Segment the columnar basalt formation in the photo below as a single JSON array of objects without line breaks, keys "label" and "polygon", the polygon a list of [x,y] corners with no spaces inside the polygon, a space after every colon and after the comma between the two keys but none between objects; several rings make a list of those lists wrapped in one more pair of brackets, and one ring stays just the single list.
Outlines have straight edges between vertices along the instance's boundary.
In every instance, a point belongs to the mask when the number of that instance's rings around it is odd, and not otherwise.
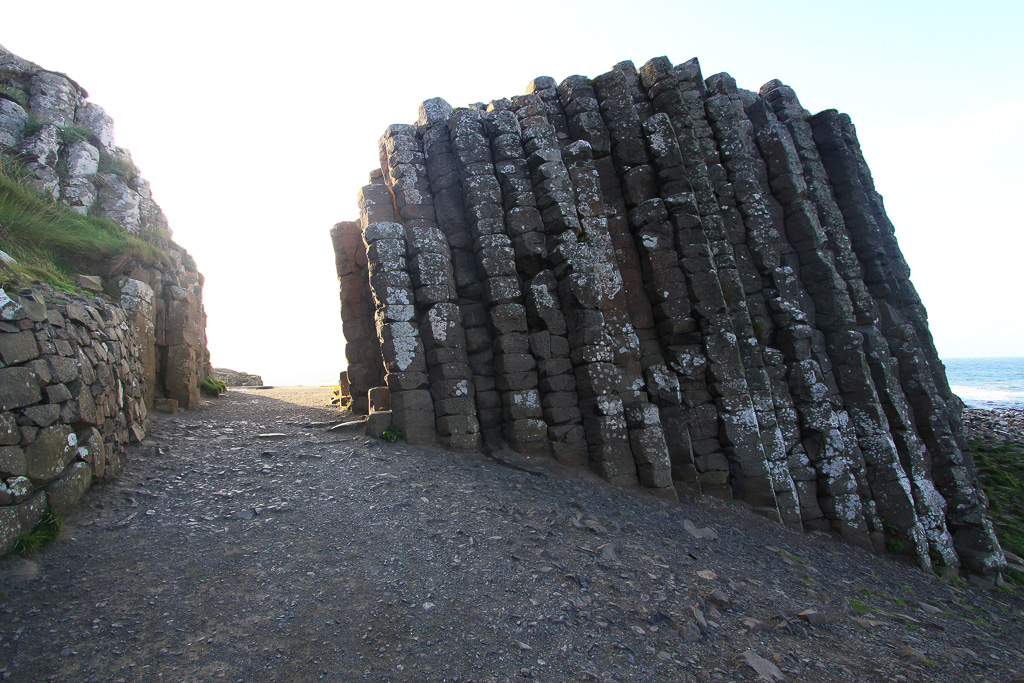
[{"label": "columnar basalt formation", "polygon": [[638,68],[626,61],[597,78],[533,79],[526,94],[456,110],[439,98],[423,102],[416,125],[390,125],[381,141],[381,169],[360,192],[360,221],[339,224],[333,232],[342,297],[353,397],[362,397],[383,369],[395,420],[411,442],[441,441],[462,448],[502,439],[517,451],[549,453],[565,464],[588,464],[613,483],[641,485],[670,498],[678,487],[738,499],[791,528],[833,530],[856,544],[914,554],[926,568],[992,573],[1006,563],[989,523],[960,425],[961,404],[950,392],[920,302],[848,117],[831,110],[811,116],[790,88],[773,80],[756,92],[740,89],[727,73],[703,79],[697,59],[676,66],[662,56]]}]

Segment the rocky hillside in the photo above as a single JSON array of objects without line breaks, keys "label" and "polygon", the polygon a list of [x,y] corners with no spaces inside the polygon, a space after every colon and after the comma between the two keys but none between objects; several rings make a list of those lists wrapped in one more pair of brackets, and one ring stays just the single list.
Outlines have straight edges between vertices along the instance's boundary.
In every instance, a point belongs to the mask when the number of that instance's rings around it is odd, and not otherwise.
[{"label": "rocky hillside", "polygon": [[0,47],[0,156],[4,157],[0,191],[0,250],[6,253],[8,294],[18,295],[17,287],[38,278],[66,289],[84,286],[93,295],[104,292],[116,299],[126,296],[133,315],[138,315],[137,329],[145,363],[147,400],[151,406],[154,397],[169,397],[188,409],[199,402],[199,384],[209,373],[202,294],[203,278],[189,254],[172,240],[167,220],[128,152],[114,143],[114,123],[99,105],[88,101],[87,91],[65,74],[49,71]]}]

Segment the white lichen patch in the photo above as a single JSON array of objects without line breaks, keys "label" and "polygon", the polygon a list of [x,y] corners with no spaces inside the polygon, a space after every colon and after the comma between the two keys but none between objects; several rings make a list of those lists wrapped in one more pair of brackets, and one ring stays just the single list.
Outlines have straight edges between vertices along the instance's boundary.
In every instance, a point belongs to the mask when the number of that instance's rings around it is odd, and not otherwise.
[{"label": "white lichen patch", "polygon": [[449,320],[440,314],[433,307],[428,313],[428,318],[433,338],[437,341],[442,342],[447,339],[448,333]]},{"label": "white lichen patch", "polygon": [[390,305],[413,305],[412,292],[407,288],[395,287],[385,287],[384,302]]},{"label": "white lichen patch", "polygon": [[528,408],[539,409],[540,407],[540,403],[539,394],[533,390],[527,390],[529,391],[514,392],[510,394],[511,400],[515,405]]},{"label": "white lichen patch", "polygon": [[22,313],[23,309],[22,305],[8,296],[4,290],[0,287],[0,319],[11,321],[21,317],[20,313]]},{"label": "white lichen patch", "polygon": [[844,520],[848,522],[852,522],[859,519],[862,513],[862,507],[861,502],[858,496],[851,494],[845,494],[834,497],[834,508],[837,519]]},{"label": "white lichen patch", "polygon": [[392,335],[395,357],[395,363],[400,370],[404,371],[410,367],[414,361],[418,345],[418,331],[410,322],[397,322],[390,325]]},{"label": "white lichen patch", "polygon": [[531,288],[537,307],[542,309],[549,308],[558,308],[558,305],[550,291],[546,286],[540,285],[533,285]]}]

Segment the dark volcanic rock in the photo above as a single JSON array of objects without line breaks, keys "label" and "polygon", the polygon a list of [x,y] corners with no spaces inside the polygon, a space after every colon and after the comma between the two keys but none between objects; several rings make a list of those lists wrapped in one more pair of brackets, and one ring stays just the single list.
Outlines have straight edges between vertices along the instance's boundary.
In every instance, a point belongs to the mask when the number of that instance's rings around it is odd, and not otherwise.
[{"label": "dark volcanic rock", "polygon": [[461,109],[435,98],[422,104],[416,125],[390,125],[380,141],[381,170],[360,193],[361,220],[334,228],[347,347],[354,405],[375,382],[391,387],[395,425],[408,424],[407,439],[421,443],[436,438],[457,448],[504,442],[521,453],[550,453],[563,464],[588,465],[611,483],[642,486],[671,499],[681,490],[737,499],[760,514],[796,530],[830,530],[865,548],[900,550],[926,568],[994,575],[1007,564],[988,520],[961,425],[961,405],[949,389],[918,297],[849,118],[831,109],[813,116],[804,111],[791,88],[772,80],[756,93],[741,89],[727,73],[704,78],[696,59],[677,65],[660,56],[637,69],[627,61],[595,79],[536,77],[524,95]]}]

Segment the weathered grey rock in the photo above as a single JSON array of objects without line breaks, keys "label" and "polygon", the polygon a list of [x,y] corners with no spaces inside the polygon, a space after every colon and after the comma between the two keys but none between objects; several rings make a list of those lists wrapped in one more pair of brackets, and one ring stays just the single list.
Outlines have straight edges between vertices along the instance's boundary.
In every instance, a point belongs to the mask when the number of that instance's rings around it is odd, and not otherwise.
[{"label": "weathered grey rock", "polygon": [[71,210],[82,215],[88,215],[90,209],[96,200],[97,194],[96,185],[91,179],[83,177],[74,177],[68,179],[63,185],[61,190],[63,200]]},{"label": "weathered grey rock", "polygon": [[112,149],[114,140],[114,123],[112,119],[100,106],[93,103],[89,102],[77,107],[75,114],[75,124],[87,128],[103,148]]},{"label": "weathered grey rock", "polygon": [[18,300],[12,298],[2,289],[0,289],[0,320],[11,322],[24,319],[28,317],[27,312]]},{"label": "weathered grey rock", "polygon": [[0,446],[0,477],[24,476],[26,472],[26,463],[23,449],[14,445]]},{"label": "weathered grey rock", "polygon": [[28,501],[15,505],[0,506],[0,555],[5,555],[12,550],[18,538],[31,532],[41,521],[45,512],[47,504],[47,498],[45,494],[39,493]]},{"label": "weathered grey rock", "polygon": [[75,110],[78,99],[77,88],[69,79],[62,75],[52,72],[40,71],[32,76],[29,86],[29,99],[31,111],[41,119],[62,128],[74,124]]},{"label": "weathered grey rock", "polygon": [[102,278],[92,275],[76,274],[76,278],[80,287],[84,290],[96,292],[103,292]]},{"label": "weathered grey rock", "polygon": [[38,357],[39,351],[35,336],[30,330],[14,334],[0,334],[0,360],[9,365],[19,364]]},{"label": "weathered grey rock", "polygon": [[60,196],[60,177],[54,169],[42,163],[33,161],[25,163],[24,167],[26,182],[30,188],[48,200],[57,200]]},{"label": "weathered grey rock", "polygon": [[84,141],[79,141],[69,145],[67,153],[67,172],[72,178],[91,175],[98,171],[99,159],[100,157],[98,149],[89,143]]},{"label": "weathered grey rock", "polygon": [[178,403],[176,400],[167,398],[158,398],[154,400],[154,409],[161,412],[169,414],[176,414],[178,411]]},{"label": "weathered grey rock", "polygon": [[46,495],[49,507],[62,516],[67,516],[74,508],[92,483],[92,468],[85,462],[76,462],[69,465],[59,479],[46,486]]},{"label": "weathered grey rock", "polygon": [[131,234],[137,234],[140,230],[141,225],[140,198],[139,194],[130,188],[126,180],[122,177],[113,173],[99,173],[93,177],[97,190],[97,195],[92,210],[94,215],[112,220],[120,225]]},{"label": "weathered grey rock", "polygon": [[107,449],[101,434],[94,426],[77,433],[78,440],[77,456],[91,467],[93,479],[103,479],[105,474],[106,454]]},{"label": "weathered grey rock", "polygon": [[26,463],[26,475],[36,487],[40,487],[58,477],[77,453],[77,435],[70,427],[63,425],[56,425],[40,430],[33,443],[25,448],[24,452]]},{"label": "weathered grey rock", "polygon": [[55,404],[44,404],[26,407],[22,409],[23,416],[29,419],[38,427],[47,427],[56,422],[60,415],[60,406]]},{"label": "weathered grey rock", "polygon": [[21,142],[24,129],[28,121],[28,114],[20,104],[7,99],[0,99],[0,147],[14,148]]},{"label": "weathered grey rock", "polygon": [[32,370],[24,367],[0,368],[0,411],[5,411],[39,402],[41,398],[41,394],[37,376]]},{"label": "weathered grey rock", "polygon": [[37,132],[26,137],[18,148],[18,152],[26,158],[33,160],[38,164],[52,170],[57,164],[59,160],[59,151],[62,144],[58,128],[53,125],[43,125]]},{"label": "weathered grey rock", "polygon": [[367,417],[364,427],[365,435],[375,438],[381,438],[383,432],[392,425],[393,418],[391,410],[378,410],[370,413]]},{"label": "weathered grey rock", "polygon": [[370,389],[368,393],[368,399],[370,414],[385,411],[390,412],[390,395],[387,387],[376,387]]},{"label": "weathered grey rock", "polygon": [[17,422],[13,413],[9,412],[0,412],[0,445],[14,445],[20,442],[20,435],[18,431]]}]

